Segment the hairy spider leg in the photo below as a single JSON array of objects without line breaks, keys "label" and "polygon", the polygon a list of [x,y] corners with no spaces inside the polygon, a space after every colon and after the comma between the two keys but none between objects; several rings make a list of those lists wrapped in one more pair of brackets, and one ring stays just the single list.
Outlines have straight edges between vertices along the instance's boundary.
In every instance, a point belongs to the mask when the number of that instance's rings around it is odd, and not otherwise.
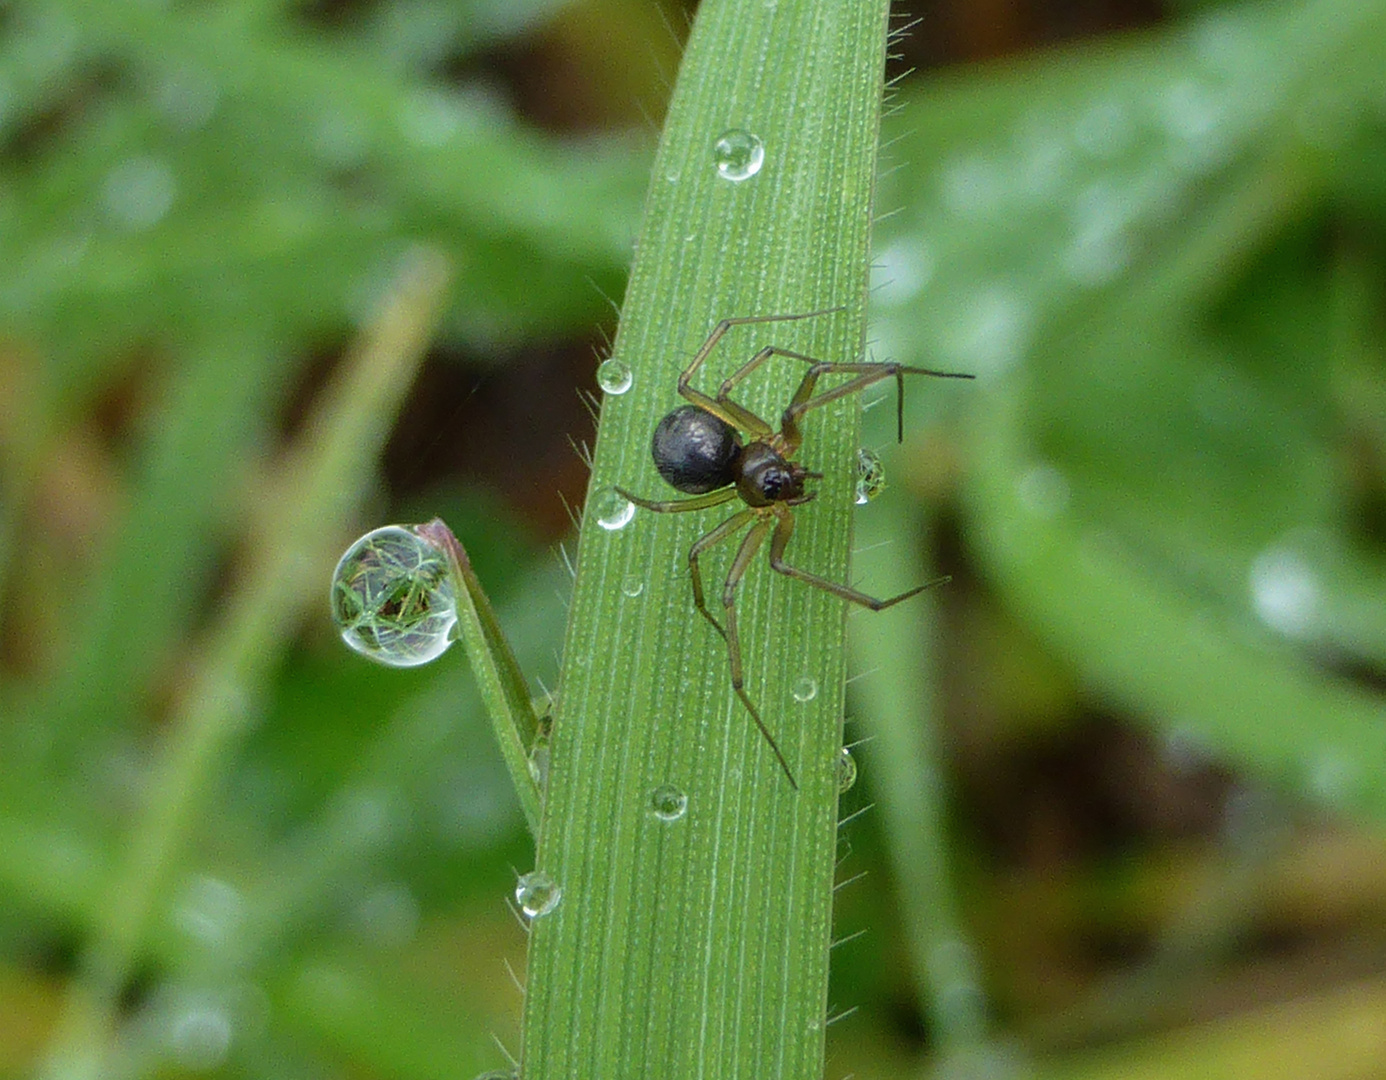
[{"label": "hairy spider leg", "polygon": [[742,529],[757,516],[756,511],[749,508],[730,517],[694,542],[689,551],[688,560],[695,605],[702,614],[725,640],[729,640],[727,632],[711,613],[706,605],[698,559],[700,554]]},{"label": "hairy spider leg", "polygon": [[618,486],[613,489],[623,497],[638,506],[655,512],[668,513],[690,512],[717,506],[736,498],[737,491],[735,487],[724,488],[705,494],[684,499],[657,501],[645,499]]},{"label": "hairy spider leg", "polygon": [[874,611],[881,611],[931,588],[948,583],[952,578],[947,575],[941,576],[893,597],[883,600],[872,597],[855,589],[785,563],[783,557],[794,530],[793,516],[789,509],[780,503],[768,507],[777,520],[772,538],[769,559],[773,570],[830,593],[842,599]]},{"label": "hairy spider leg", "polygon": [[764,510],[749,509],[730,521],[748,515],[760,518],[744,539],[733,561],[725,582],[722,599],[726,618],[726,637],[730,662],[732,686],[766,741],[774,753],[792,788],[797,791],[798,785],[784,755],[763,721],[745,689],[735,609],[735,595],[737,587],[764,540],[774,526],[774,522],[764,515]]},{"label": "hairy spider leg", "polygon": [[689,381],[728,330],[736,326],[773,322],[796,321],[846,310],[842,306],[796,314],[737,317],[719,321],[678,379],[678,393],[692,403],[756,438],[767,438],[774,430],[763,420],[735,402],[722,402],[692,387]]},{"label": "hairy spider leg", "polygon": [[[947,378],[974,378],[972,374],[943,372],[886,362],[840,363],[817,361],[808,371],[783,415],[780,434],[786,456],[792,455],[803,442],[797,421],[808,411],[857,393],[879,381],[893,377],[897,382],[897,438],[903,442],[903,416],[904,374],[921,374]],[[813,392],[820,376],[831,373],[857,373],[855,377],[814,397]]]},{"label": "hairy spider leg", "polygon": [[[797,783],[784,756],[745,690],[741,655],[735,615],[735,591],[756,553],[774,524],[765,515],[764,509],[747,508],[724,521],[694,542],[688,556],[695,606],[727,643],[733,688],[774,753],[791,786],[797,791]],[[743,541],[728,573],[723,592],[723,602],[727,620],[725,629],[713,616],[706,604],[698,558],[705,551],[728,538],[757,518],[761,519]],[[735,487],[683,500],[659,501],[645,500],[617,486],[618,493],[636,504],[654,512],[675,513],[703,509],[729,501],[736,493]],[[811,496],[793,501],[795,505],[808,501]]]}]

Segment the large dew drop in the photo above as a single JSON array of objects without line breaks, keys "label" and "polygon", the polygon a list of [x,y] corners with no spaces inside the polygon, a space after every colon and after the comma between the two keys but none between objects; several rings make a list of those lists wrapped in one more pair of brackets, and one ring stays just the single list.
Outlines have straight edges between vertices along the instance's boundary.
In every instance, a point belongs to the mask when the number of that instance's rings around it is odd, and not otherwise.
[{"label": "large dew drop", "polygon": [[762,140],[754,134],[740,129],[732,129],[723,133],[714,143],[713,157],[718,173],[722,178],[735,182],[744,181],[757,174],[764,163],[765,153]]},{"label": "large dew drop", "polygon": [[410,528],[386,525],[359,538],[340,559],[332,579],[330,610],[344,642],[356,652],[390,667],[413,667],[432,661],[448,648],[457,619],[456,595],[446,554]]},{"label": "large dew drop", "polygon": [[518,880],[515,891],[515,899],[524,915],[532,919],[549,914],[558,906],[562,896],[561,887],[546,873],[536,870],[523,875]]}]

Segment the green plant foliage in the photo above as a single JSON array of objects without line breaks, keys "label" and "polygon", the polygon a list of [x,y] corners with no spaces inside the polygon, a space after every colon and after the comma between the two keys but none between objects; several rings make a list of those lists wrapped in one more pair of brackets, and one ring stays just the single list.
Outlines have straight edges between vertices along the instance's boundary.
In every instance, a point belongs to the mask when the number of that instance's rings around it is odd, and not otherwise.
[{"label": "green plant foliage", "polygon": [[1312,664],[1306,648],[1378,664],[1386,641],[1380,606],[1364,602],[1386,579],[1379,541],[1364,536],[1334,449],[1362,420],[1345,409],[1343,386],[1379,380],[1380,356],[1359,293],[1373,275],[1347,245],[1325,265],[1311,259],[1312,222],[1337,195],[1347,154],[1373,139],[1362,110],[1382,89],[1386,12],[1378,5],[1323,3],[1220,10],[1167,37],[1118,45],[935,91],[909,104],[920,123],[901,152],[936,163],[891,191],[907,208],[881,240],[886,262],[900,272],[885,294],[880,334],[896,354],[934,356],[992,374],[974,417],[969,536],[1014,603],[1088,677],[1149,721],[1180,728],[1266,777],[1338,804],[1386,814],[1386,715],[1379,697]]},{"label": "green plant foliage", "polygon": [[[738,595],[747,684],[800,780],[792,790],[730,687],[725,647],[692,607],[687,576],[688,545],[730,513],[726,508],[667,517],[641,513],[615,530],[598,520],[605,491],[618,485],[650,493],[658,481],[649,459],[650,434],[677,397],[678,374],[720,318],[844,309],[799,323],[735,328],[700,379],[713,387],[769,341],[817,357],[854,356],[861,340],[886,18],[885,5],[757,4],[725,0],[703,4],[687,48],[653,173],[642,233],[614,355],[634,373],[630,391],[605,398],[570,621],[537,866],[564,890],[559,907],[532,922],[522,1064],[527,1078],[624,1075],[817,1077],[822,1073],[844,667],[842,602],[770,573],[757,558]],[[858,405],[853,401],[808,417],[804,461],[825,473],[817,500],[803,511],[790,556],[799,564],[838,580],[845,574]],[[776,417],[803,376],[802,363],[783,362],[748,381],[742,401],[761,416]],[[672,821],[654,812],[655,794],[671,784],[687,797],[686,811]],[[705,558],[709,581],[725,576],[731,553]],[[761,163],[748,143],[751,134],[764,146]]]},{"label": "green plant foliage", "polygon": [[[675,0],[211,0],[7,0],[0,21],[0,1077],[472,1078],[524,1053],[524,1076],[993,1077],[1367,1076],[1380,1058],[1386,795],[1386,5],[1379,0],[1175,4],[1149,31],[902,80],[875,164],[885,4],[834,0],[703,0],[652,173],[649,133],[548,134],[516,113],[492,58],[581,98],[664,112],[636,69],[676,50],[658,20],[683,31]],[[677,401],[675,378],[720,317],[835,308],[833,315],[731,332],[700,374],[712,388],[767,342],[833,360],[867,356],[978,374],[975,384],[910,382],[905,446],[894,447],[893,390],[811,414],[802,460],[826,476],[798,515],[790,561],[882,596],[949,569],[956,581],[887,614],[858,614],[754,560],[739,594],[748,688],[799,777],[795,795],[730,689],[724,646],[690,603],[686,551],[728,508],[599,528],[586,513],[575,582],[495,497],[442,485],[390,503],[378,456],[422,349],[492,365],[609,317],[602,293],[625,300],[616,351],[634,382],[603,401],[592,484],[667,497],[647,453],[651,427]],[[424,670],[377,670],[339,645],[325,610],[331,565],[356,533],[440,516],[457,533],[495,607],[472,644],[493,651],[501,627],[528,682],[497,671],[515,734],[500,754],[461,648]],[[1127,832],[1094,855],[1051,821],[1062,800],[1012,760],[1101,723],[1147,739],[1147,759],[1121,776],[1126,805],[1152,809],[1178,768],[1221,777],[1229,794],[1200,832]],[[1011,862],[979,815],[971,755],[990,738],[1003,779],[1042,809],[999,830],[1035,843]],[[524,697],[557,696],[547,805],[511,787],[530,733]],[[536,864],[563,887],[559,906],[524,930],[503,903]],[[803,367],[777,358],[746,381],[745,403],[775,420]],[[736,128],[761,137],[765,162],[742,183],[716,175],[714,140]],[[881,454],[887,487],[869,506],[851,503],[859,445]],[[845,740],[862,766],[857,786],[839,797],[834,763]],[[703,560],[714,608],[733,552],[724,544]],[[867,251],[879,268],[865,334]],[[526,820],[544,815],[537,862]]]}]

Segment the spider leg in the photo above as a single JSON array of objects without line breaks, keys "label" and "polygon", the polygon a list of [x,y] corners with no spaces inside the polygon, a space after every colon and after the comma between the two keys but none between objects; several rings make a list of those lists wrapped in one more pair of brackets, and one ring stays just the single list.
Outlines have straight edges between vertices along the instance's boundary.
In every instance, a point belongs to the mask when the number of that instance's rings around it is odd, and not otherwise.
[{"label": "spider leg", "polygon": [[690,548],[688,560],[695,605],[701,613],[726,641],[728,634],[711,613],[706,604],[698,560],[700,554],[729,537],[742,528],[757,515],[754,510],[746,509],[732,516],[698,539]]},{"label": "spider leg", "polygon": [[[735,610],[735,592],[750,563],[774,524],[767,518],[754,525],[743,541],[728,573],[722,597],[726,618],[726,635],[733,688],[773,752],[792,787],[797,791],[798,785],[784,756],[745,690]],[[757,516],[753,509],[742,513]]]},{"label": "spider leg", "polygon": [[[795,452],[802,443],[802,435],[798,428],[798,420],[808,411],[856,393],[881,380],[894,377],[897,382],[897,431],[899,440],[903,440],[904,374],[922,374],[945,378],[975,378],[972,374],[944,372],[907,366],[892,362],[835,363],[818,361],[810,368],[783,414],[781,436],[788,454]],[[854,373],[856,377],[815,397],[813,393],[820,376],[830,373]]]},{"label": "spider leg", "polygon": [[614,489],[622,496],[639,507],[659,513],[673,513],[694,511],[719,505],[733,499],[737,493],[736,488],[731,487],[686,499],[662,501],[651,501],[638,496],[618,486]]},{"label": "spider leg", "polygon": [[884,600],[875,598],[850,587],[786,564],[783,560],[785,550],[792,536],[794,525],[792,513],[786,506],[777,504],[770,507],[777,519],[770,549],[770,564],[774,570],[873,611],[881,611],[933,587],[947,583],[951,578],[946,575],[932,580],[898,595]]},{"label": "spider leg", "polygon": [[837,307],[796,314],[737,317],[719,321],[678,379],[678,393],[687,400],[731,425],[760,438],[768,437],[773,431],[769,424],[739,404],[723,399],[723,394],[715,399],[690,385],[691,378],[730,328],[737,326],[773,322],[795,321],[846,310],[841,307]]}]

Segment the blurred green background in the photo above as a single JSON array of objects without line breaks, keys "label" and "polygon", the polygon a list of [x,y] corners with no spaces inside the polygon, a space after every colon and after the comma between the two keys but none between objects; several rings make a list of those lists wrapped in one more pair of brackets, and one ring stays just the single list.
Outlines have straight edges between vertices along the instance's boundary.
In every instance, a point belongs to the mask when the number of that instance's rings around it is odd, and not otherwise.
[{"label": "blurred green background", "polygon": [[[308,3],[0,2],[0,1075],[29,1075],[62,1040],[74,979],[92,972],[158,802],[179,722],[264,551],[292,550],[293,587],[185,802],[170,801],[190,838],[160,870],[117,1002],[120,1075],[467,1077],[503,1065],[516,1046],[525,935],[505,904],[530,845],[461,656],[409,673],[373,668],[341,647],[326,615],[334,553],[375,523],[445,517],[470,551],[537,692],[555,686],[568,576],[562,546],[585,489],[593,373],[614,325],[658,124],[691,12],[672,0],[316,0]],[[883,137],[872,355],[979,374],[945,409],[913,391],[905,447],[892,448],[890,408],[868,408],[866,441],[885,456],[889,491],[859,512],[862,545],[890,543],[955,575],[935,599],[934,637],[905,645],[927,697],[924,784],[944,808],[933,887],[951,896],[969,957],[923,1001],[903,943],[902,838],[887,806],[844,828],[838,915],[834,958],[829,1076],[926,1075],[954,1017],[977,1041],[973,1075],[1386,1077],[1386,4],[1373,0],[1272,4],[922,0],[889,73],[900,76]],[[417,379],[371,469],[367,495],[310,537],[280,534],[275,510],[346,356],[421,243],[448,256],[454,277]],[[881,707],[866,649],[847,731],[869,741]],[[868,742],[844,814],[882,799]]]}]

